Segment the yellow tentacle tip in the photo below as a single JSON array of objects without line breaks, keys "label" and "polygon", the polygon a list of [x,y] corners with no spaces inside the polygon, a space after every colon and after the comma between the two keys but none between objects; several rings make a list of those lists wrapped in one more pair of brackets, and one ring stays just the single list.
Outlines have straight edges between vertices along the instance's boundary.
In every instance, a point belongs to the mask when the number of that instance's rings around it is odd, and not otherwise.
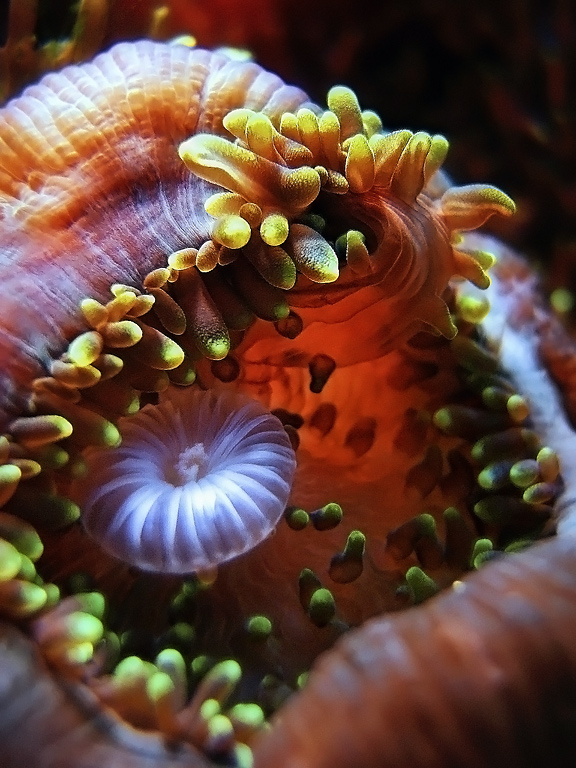
[{"label": "yellow tentacle tip", "polygon": [[238,192],[237,187],[241,186],[243,179],[257,163],[257,156],[247,149],[231,142],[220,136],[208,134],[196,134],[180,144],[178,151],[180,157],[189,170],[200,177],[219,185],[233,192]]},{"label": "yellow tentacle tip", "polygon": [[275,147],[274,141],[277,134],[276,130],[268,117],[262,113],[254,113],[249,119],[246,125],[245,131],[246,135],[246,141],[250,149],[257,154],[273,162],[277,162],[281,159]]},{"label": "yellow tentacle tip", "polygon": [[233,214],[238,214],[242,206],[246,201],[241,195],[230,192],[224,192],[222,193],[216,193],[207,198],[204,205],[205,211],[211,216],[216,217]]},{"label": "yellow tentacle tip", "polygon": [[290,253],[299,271],[310,280],[320,283],[334,282],[338,278],[339,272],[337,255],[328,242],[317,232],[304,224],[296,224],[291,227],[290,236]]},{"label": "yellow tentacle tip", "polygon": [[475,256],[473,252],[469,253],[464,251],[454,250],[454,256],[458,274],[470,281],[477,287],[481,289],[485,289],[489,287],[491,281],[486,269]]},{"label": "yellow tentacle tip", "polygon": [[302,210],[309,206],[316,198],[320,192],[321,184],[320,176],[314,168],[305,166],[303,167],[285,171],[281,178],[281,186],[287,202]]},{"label": "yellow tentacle tip", "polygon": [[492,186],[487,186],[480,185],[470,188],[470,199],[476,199],[478,205],[482,205],[489,206],[492,212],[496,212],[505,215],[512,215],[516,210],[516,206],[513,200],[501,190]]},{"label": "yellow tentacle tip", "polygon": [[373,186],[375,177],[375,161],[374,154],[370,146],[367,138],[362,134],[357,134],[352,137],[348,146],[347,157],[345,167],[345,175],[352,192],[362,193],[368,191]]},{"label": "yellow tentacle tip", "polygon": [[249,242],[252,231],[247,221],[240,216],[232,214],[223,216],[216,221],[212,230],[212,238],[220,244],[232,249],[238,249],[243,247]]},{"label": "yellow tentacle tip", "polygon": [[189,48],[193,48],[197,46],[197,41],[195,37],[191,35],[187,34],[183,34],[172,39],[168,41],[170,45],[181,45]]},{"label": "yellow tentacle tip", "polygon": [[447,305],[444,300],[437,296],[430,296],[422,302],[422,319],[443,336],[448,339],[453,339],[457,334],[457,328],[454,323]]},{"label": "yellow tentacle tip", "polygon": [[251,117],[255,114],[254,111],[246,108],[238,108],[231,111],[225,115],[222,122],[225,129],[237,138],[244,140],[245,138],[246,127]]},{"label": "yellow tentacle tip", "polygon": [[432,136],[431,143],[424,165],[424,181],[426,184],[431,177],[443,164],[449,148],[449,142],[444,136],[437,134]]},{"label": "yellow tentacle tip", "polygon": [[331,88],[327,96],[327,103],[330,110],[335,113],[339,120],[341,128],[341,136],[342,140],[359,133],[364,133],[364,124],[358,100],[355,93],[350,88],[343,86],[336,86]]},{"label": "yellow tentacle tip", "polygon": [[365,134],[368,138],[375,134],[381,132],[383,127],[381,119],[378,114],[370,110],[366,110],[362,112],[362,117]]},{"label": "yellow tentacle tip", "polygon": [[281,214],[275,213],[265,217],[260,227],[260,234],[263,240],[267,245],[274,246],[278,246],[283,244],[287,238],[289,233],[289,223],[287,218]]},{"label": "yellow tentacle tip", "polygon": [[396,195],[407,203],[412,203],[420,192],[424,184],[424,170],[426,161],[432,146],[432,139],[426,132],[419,132],[410,137],[399,159],[391,181],[391,189]]},{"label": "yellow tentacle tip", "polygon": [[336,249],[338,253],[344,252],[347,264],[354,273],[360,276],[366,276],[372,272],[372,266],[369,253],[365,243],[365,238],[363,234],[356,230],[350,230],[345,234],[338,238],[336,242]]},{"label": "yellow tentacle tip", "polygon": [[187,167],[193,170],[197,163],[201,162],[207,154],[203,135],[197,135],[190,138],[181,143],[178,150],[178,154]]},{"label": "yellow tentacle tip", "polygon": [[453,230],[468,230],[475,229],[482,225],[491,215],[496,214],[508,216],[514,213],[516,209],[514,202],[506,194],[496,187],[481,185],[470,185],[461,187],[453,187],[446,191],[440,201],[441,210],[447,225]]}]

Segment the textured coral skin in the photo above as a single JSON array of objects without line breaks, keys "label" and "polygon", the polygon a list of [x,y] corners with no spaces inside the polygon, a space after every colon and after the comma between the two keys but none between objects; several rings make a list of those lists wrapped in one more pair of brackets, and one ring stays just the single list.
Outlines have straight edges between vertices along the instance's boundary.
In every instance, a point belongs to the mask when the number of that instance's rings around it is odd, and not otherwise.
[{"label": "textured coral skin", "polygon": [[[167,254],[184,247],[198,246],[207,238],[209,218],[203,209],[203,201],[210,193],[205,183],[189,174],[176,154],[177,145],[195,131],[222,132],[221,116],[232,108],[242,106],[278,113],[308,103],[305,94],[251,63],[239,66],[225,57],[182,47],[140,42],[137,46],[123,44],[87,65],[49,76],[41,85],[30,87],[22,98],[12,101],[3,112],[1,164],[4,169],[0,192],[2,250],[0,268],[3,297],[0,309],[0,428],[5,428],[8,416],[22,410],[30,382],[65,345],[65,340],[85,329],[77,311],[80,300],[87,296],[107,300],[112,282],[140,285],[148,271],[166,264]],[[128,88],[135,96],[127,99]],[[115,209],[118,215],[105,215]]]},{"label": "textured coral skin", "polygon": [[[268,205],[292,215],[290,195],[298,195],[300,181],[284,183],[284,176],[296,171],[248,153],[245,170],[233,160],[232,142],[219,141],[219,149],[203,163],[195,164],[191,175],[177,157],[176,148],[188,135],[232,138],[222,126],[222,117],[239,107],[259,112],[278,126],[282,114],[303,107],[319,112],[305,94],[254,64],[234,62],[216,54],[144,41],[134,44],[120,44],[90,63],[52,74],[7,105],[2,113],[2,143],[0,147],[0,233],[3,244],[0,266],[3,300],[0,309],[0,429],[24,409],[32,380],[46,372],[51,359],[65,351],[65,342],[86,329],[77,308],[84,297],[105,301],[110,284],[118,282],[139,287],[150,270],[165,266],[169,254],[187,247],[197,248],[211,239],[210,219],[202,205],[215,189],[202,180],[232,179],[231,191],[241,191],[247,199],[265,183],[259,177],[264,162],[274,189],[263,191]],[[441,292],[455,272],[476,280],[481,270],[472,257],[456,253],[450,239],[454,230],[476,228],[493,212],[510,213],[514,204],[487,195],[481,201],[471,189],[428,190],[428,178],[441,163],[435,138],[411,133],[407,154],[386,150],[372,157],[372,189],[328,195],[320,210],[327,220],[327,237],[336,240],[348,227],[364,229],[370,254],[369,276],[345,276],[333,292],[300,277],[293,298],[294,305],[315,307],[331,304],[364,285],[378,285],[372,301],[379,301],[384,313],[379,330],[389,347],[428,324],[448,335],[454,333]],[[323,240],[311,229],[297,224],[291,235],[293,250],[313,250],[309,239]],[[362,129],[359,108],[355,126],[342,124],[342,140]],[[321,148],[308,161],[314,165],[322,160],[331,171],[328,151]],[[306,166],[303,170],[321,183],[317,172]],[[422,155],[421,138],[429,145]]]},{"label": "textured coral skin", "polygon": [[47,768],[86,768],[97,765],[105,765],[111,768],[208,768],[211,764],[186,746],[170,753],[156,736],[137,733],[123,726],[117,719],[97,713],[98,705],[85,691],[72,684],[56,680],[51,676],[34,646],[13,627],[2,623],[0,627],[0,644],[4,661],[0,670],[1,705],[3,714],[0,725],[0,757],[4,766],[26,765]]},{"label": "textured coral skin", "polygon": [[[555,540],[499,562],[468,579],[464,591],[447,593],[424,606],[391,618],[375,619],[343,640],[318,662],[306,690],[284,707],[282,715],[255,749],[255,768],[375,768],[386,764],[404,768],[530,768],[545,765],[558,768],[571,764],[576,757],[574,742],[576,669],[572,645],[576,622],[573,608],[576,585],[574,541]],[[153,737],[134,736],[134,744],[122,727],[94,714],[89,698],[79,696],[50,677],[32,647],[13,628],[2,628],[3,657],[10,662],[2,665],[2,718],[0,754],[6,765],[26,764],[48,768],[86,768],[104,760],[106,765],[139,768],[194,768],[210,764],[184,751],[168,756]]]},{"label": "textured coral skin", "polygon": [[[447,592],[425,607],[414,609],[392,619],[375,619],[340,642],[334,651],[320,660],[306,690],[284,708],[281,719],[256,751],[256,767],[325,768],[332,766],[431,768],[510,766],[516,768],[570,765],[576,756],[574,740],[576,671],[573,648],[576,617],[573,598],[576,590],[575,541],[556,540],[495,564],[469,579],[462,591]],[[338,723],[355,723],[353,728],[338,728]]]}]

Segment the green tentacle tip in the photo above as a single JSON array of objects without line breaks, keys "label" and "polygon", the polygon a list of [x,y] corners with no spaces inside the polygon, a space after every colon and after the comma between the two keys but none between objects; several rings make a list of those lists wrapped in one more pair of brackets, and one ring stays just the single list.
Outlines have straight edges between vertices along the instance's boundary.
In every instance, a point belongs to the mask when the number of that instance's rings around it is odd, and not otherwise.
[{"label": "green tentacle tip", "polygon": [[207,736],[204,747],[208,754],[226,754],[232,745],[234,736],[233,731],[233,727],[227,716],[220,714],[216,714],[207,721]]},{"label": "green tentacle tip", "polygon": [[299,598],[301,606],[307,611],[312,594],[321,587],[321,582],[313,571],[308,568],[304,568],[299,575],[298,582]]},{"label": "green tentacle tip", "polygon": [[308,682],[309,676],[309,672],[302,672],[298,677],[296,683],[298,691],[305,687],[306,683]]},{"label": "green tentacle tip", "polygon": [[322,628],[326,626],[331,622],[335,615],[336,609],[334,597],[328,589],[324,588],[319,588],[312,593],[308,607],[308,614],[311,620],[317,627]]},{"label": "green tentacle tip", "polygon": [[207,356],[208,358],[214,360],[220,360],[226,357],[230,350],[230,343],[228,338],[224,338],[210,339],[206,344]]},{"label": "green tentacle tip", "polygon": [[267,617],[260,615],[256,615],[249,618],[245,623],[245,627],[252,640],[259,641],[265,641],[270,635],[272,631],[272,622]]},{"label": "green tentacle tip", "polygon": [[2,614],[13,619],[22,619],[32,615],[44,607],[47,601],[47,594],[43,587],[21,580],[13,580],[3,585],[1,599],[1,606]]},{"label": "green tentacle tip", "polygon": [[501,411],[506,410],[509,398],[510,398],[510,391],[501,386],[489,385],[482,388],[482,399],[485,405],[492,410]]},{"label": "green tentacle tip", "polygon": [[[44,547],[40,537],[36,531],[32,526],[15,516],[8,513],[0,513],[0,545],[3,538],[12,545],[23,555],[27,556],[31,560],[36,562],[43,552]],[[2,561],[2,557],[0,557],[0,564]]]},{"label": "green tentacle tip", "polygon": [[553,309],[560,314],[565,314],[572,311],[575,301],[574,294],[568,289],[563,286],[552,291],[550,295],[550,302]]},{"label": "green tentacle tip", "polygon": [[104,629],[101,621],[91,614],[79,611],[76,611],[69,616],[65,622],[66,634],[66,640],[76,643],[86,642],[95,643],[99,641],[103,635]]},{"label": "green tentacle tip", "polygon": [[235,686],[239,681],[242,675],[242,671],[239,663],[231,658],[218,663],[207,673],[205,680],[213,684],[218,683],[222,684],[226,687],[231,686]]},{"label": "green tentacle tip", "polygon": [[486,490],[496,490],[506,486],[511,478],[510,474],[512,465],[509,461],[502,460],[488,464],[478,475],[478,484]]},{"label": "green tentacle tip", "polygon": [[261,729],[265,722],[265,715],[262,709],[258,704],[252,703],[239,703],[232,707],[228,713],[228,715],[236,730],[241,731],[246,731],[254,733]]},{"label": "green tentacle tip", "polygon": [[486,562],[493,557],[494,549],[492,541],[487,538],[481,538],[476,541],[474,545],[471,557],[471,565],[474,569],[478,569]]},{"label": "green tentacle tip", "polygon": [[36,514],[32,513],[27,517],[32,524],[44,524],[52,530],[58,530],[67,527],[78,520],[81,514],[80,507],[71,500],[64,497],[45,494],[41,496],[41,513]]},{"label": "green tentacle tip", "polygon": [[291,529],[296,531],[303,530],[308,524],[310,520],[310,517],[306,511],[297,507],[288,507],[285,512],[284,518]]},{"label": "green tentacle tip", "polygon": [[344,551],[335,555],[330,562],[329,573],[332,580],[338,583],[349,583],[359,578],[363,571],[363,558],[365,550],[365,544],[366,538],[362,532],[355,530],[350,533],[345,546]]},{"label": "green tentacle tip", "polygon": [[450,345],[458,363],[467,370],[473,373],[480,372],[483,374],[488,373],[495,373],[498,369],[498,358],[478,343],[471,339],[462,335],[458,335],[452,340]]},{"label": "green tentacle tip", "polygon": [[538,463],[542,479],[547,482],[552,482],[556,480],[560,472],[560,465],[557,453],[552,448],[545,446],[539,450],[536,459]]},{"label": "green tentacle tip", "polygon": [[558,489],[555,483],[539,482],[525,489],[523,496],[523,501],[529,504],[540,505],[552,500],[556,496]]},{"label": "green tentacle tip", "polygon": [[155,668],[152,665],[144,661],[137,656],[132,655],[124,658],[117,664],[113,672],[113,676],[117,681],[126,680],[133,678],[148,678]]},{"label": "green tentacle tip", "polygon": [[204,723],[210,722],[209,721],[221,712],[221,707],[220,702],[215,699],[207,698],[201,705],[199,711],[200,717]]},{"label": "green tentacle tip", "polygon": [[22,555],[10,542],[0,539],[0,582],[9,580],[15,577],[20,570],[22,563]]},{"label": "green tentacle tip", "polygon": [[510,416],[514,422],[519,424],[525,420],[529,416],[530,410],[529,406],[525,399],[520,394],[512,394],[507,401],[507,409]]},{"label": "green tentacle tip", "polygon": [[239,742],[235,744],[233,751],[233,758],[238,768],[253,768],[254,762],[252,750],[250,746],[242,742]]},{"label": "green tentacle tip", "polygon": [[172,694],[175,689],[175,684],[169,675],[164,672],[155,672],[146,682],[146,691],[148,696],[152,702],[159,702]]},{"label": "green tentacle tip", "polygon": [[438,584],[421,569],[416,566],[412,566],[406,573],[406,580],[412,594],[415,603],[419,604],[438,593],[439,589]]},{"label": "green tentacle tip", "polygon": [[421,536],[427,536],[434,537],[436,534],[436,523],[434,517],[429,513],[422,513],[416,517],[418,531]]},{"label": "green tentacle tip", "polygon": [[[173,624],[162,638],[166,644],[181,650],[186,654],[190,651],[196,638],[196,632],[194,626],[184,621],[178,621]],[[180,606],[178,601],[174,606],[174,600],[171,606],[172,611],[177,611]]]},{"label": "green tentacle tip", "polygon": [[35,582],[37,578],[37,573],[33,563],[29,558],[22,554],[21,566],[16,578],[26,581],[31,582]]},{"label": "green tentacle tip", "polygon": [[534,544],[534,539],[530,538],[521,538],[513,541],[505,547],[504,552],[507,553],[513,553],[520,552],[530,547]]},{"label": "green tentacle tip", "polygon": [[333,529],[340,523],[343,517],[343,512],[341,506],[333,502],[327,504],[323,507],[309,514],[315,529],[320,531]]},{"label": "green tentacle tip", "polygon": [[102,619],[104,615],[106,606],[104,596],[99,592],[88,592],[84,593],[76,594],[76,599],[81,606],[83,611],[90,614],[98,619]]},{"label": "green tentacle tip", "polygon": [[486,317],[490,310],[490,304],[487,298],[483,296],[473,296],[462,294],[456,298],[456,304],[458,316],[463,320],[472,324],[480,324]]},{"label": "green tentacle tip", "polygon": [[[84,600],[88,593],[91,593],[94,588],[94,579],[85,571],[76,571],[69,575],[65,581],[65,585],[66,591],[72,594],[84,593],[77,598],[80,600]],[[86,607],[84,603],[82,603],[84,610],[90,611],[90,609]]]},{"label": "green tentacle tip", "polygon": [[202,654],[193,658],[190,664],[190,672],[194,678],[202,678],[206,674],[207,674],[211,667],[210,657],[204,654]]},{"label": "green tentacle tip", "polygon": [[459,521],[463,519],[461,514],[458,508],[452,506],[444,509],[443,516],[446,521]]},{"label": "green tentacle tip", "polygon": [[484,194],[484,198],[486,202],[505,211],[510,215],[516,213],[516,205],[514,201],[500,189],[491,186],[486,188],[486,192]]},{"label": "green tentacle tip", "polygon": [[51,583],[43,584],[43,588],[46,594],[47,598],[46,602],[45,607],[55,607],[59,603],[61,596],[60,590],[58,586]]},{"label": "green tentacle tip", "polygon": [[433,415],[433,424],[441,431],[451,435],[456,434],[458,427],[458,420],[450,406],[446,406],[437,410]]},{"label": "green tentacle tip", "polygon": [[122,440],[120,432],[112,422],[105,420],[102,426],[101,437],[103,446],[113,448],[118,447]]},{"label": "green tentacle tip", "polygon": [[230,350],[230,339],[227,331],[218,329],[214,330],[196,329],[195,339],[200,352],[206,357],[211,360],[222,360],[227,356]]},{"label": "green tentacle tip", "polygon": [[509,475],[512,483],[517,487],[521,489],[525,489],[537,482],[540,476],[540,466],[537,460],[529,459],[519,461],[512,465]]},{"label": "green tentacle tip", "polygon": [[182,654],[177,650],[173,648],[166,648],[157,655],[155,661],[156,665],[163,671],[172,675],[177,675],[181,677],[185,677],[186,665]]},{"label": "green tentacle tip", "polygon": [[366,537],[360,530],[354,530],[349,534],[344,551],[345,554],[352,558],[362,558],[365,550]]}]

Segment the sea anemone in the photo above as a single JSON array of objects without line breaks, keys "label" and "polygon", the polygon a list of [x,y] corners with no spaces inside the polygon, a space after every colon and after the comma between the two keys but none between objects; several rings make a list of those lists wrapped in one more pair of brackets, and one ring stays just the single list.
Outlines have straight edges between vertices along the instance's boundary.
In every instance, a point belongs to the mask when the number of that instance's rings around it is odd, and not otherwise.
[{"label": "sea anemone", "polygon": [[[518,766],[528,755],[521,740],[527,719],[524,682],[508,652],[493,657],[507,619],[519,651],[533,660],[530,698],[538,714],[551,697],[539,683],[551,651],[559,647],[568,667],[573,573],[569,537],[513,555],[552,532],[557,498],[562,533],[570,530],[571,495],[564,495],[559,465],[570,467],[571,427],[559,442],[548,411],[539,409],[538,396],[557,391],[539,365],[555,325],[538,305],[529,270],[495,241],[461,233],[515,207],[505,194],[491,187],[453,187],[439,169],[448,148],[445,138],[407,130],[390,132],[344,86],[331,89],[326,110],[257,65],[186,47],[144,41],[116,46],[92,62],[48,76],[4,108],[0,149],[3,256],[0,316],[2,494],[0,611],[33,638],[45,662],[10,628],[3,635],[16,664],[5,671],[11,685],[5,720],[20,727],[2,734],[5,759],[20,760],[30,747],[22,735],[54,705],[78,738],[57,760],[79,767],[99,750],[103,760],[203,764],[198,749],[214,760],[247,766],[252,745],[259,765],[431,765],[470,758],[467,736],[495,734],[477,707],[461,709],[462,691],[486,689],[486,702],[502,705],[511,728],[505,747],[477,752]],[[250,460],[216,506],[222,474],[193,477],[212,456],[214,423],[226,443],[242,449],[233,427],[248,413],[266,430],[247,433]],[[194,497],[187,523],[209,508],[218,514],[197,540],[180,532],[175,500],[152,506],[153,515],[121,537],[111,515],[145,513],[151,486],[161,482],[170,499]],[[423,721],[458,728],[453,742],[439,726],[425,740],[405,735],[406,749],[381,734],[394,722],[396,693],[418,675],[422,708],[406,698],[415,732]],[[495,297],[504,296],[511,311],[498,326],[483,324],[489,305],[482,296],[496,252]],[[338,716],[318,739],[310,711],[321,711],[336,691]],[[547,742],[571,727],[571,715],[537,723]],[[182,440],[171,462],[140,458],[143,444],[165,458],[175,429]],[[349,711],[369,701],[370,717],[347,732]],[[508,353],[508,331],[527,354],[524,369]],[[423,607],[361,627],[371,617],[424,602]],[[504,611],[484,611],[484,603],[508,593]],[[544,643],[525,616],[552,633],[555,645]],[[553,713],[571,702],[570,674]],[[263,515],[257,533],[237,512]],[[343,634],[339,642],[305,681],[311,664]],[[262,714],[282,713],[266,737]],[[50,736],[39,726],[30,750]],[[484,664],[451,664],[466,655]],[[31,674],[37,679],[31,692],[21,693]],[[87,711],[89,723],[80,733],[74,729]],[[176,747],[165,751],[153,730]],[[186,493],[173,492],[185,473]]]}]

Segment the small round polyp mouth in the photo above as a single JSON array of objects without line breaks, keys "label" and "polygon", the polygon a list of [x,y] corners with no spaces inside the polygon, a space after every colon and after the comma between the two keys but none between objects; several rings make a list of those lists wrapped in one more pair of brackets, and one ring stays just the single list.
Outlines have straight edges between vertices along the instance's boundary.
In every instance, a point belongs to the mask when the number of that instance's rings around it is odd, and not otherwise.
[{"label": "small round polyp mouth", "polygon": [[86,474],[71,492],[81,501],[83,526],[105,550],[124,562],[149,571],[178,574],[206,571],[251,549],[268,536],[284,513],[296,466],[295,456],[288,437],[280,421],[257,402],[242,394],[220,390],[202,391],[196,387],[183,391],[167,393],[158,405],[149,405],[133,416],[120,420],[122,443],[116,448],[86,451]]},{"label": "small round polyp mouth", "polygon": [[165,473],[166,481],[171,483],[176,487],[180,487],[193,482],[197,482],[208,474],[209,462],[209,456],[206,450],[204,443],[198,442],[183,450],[179,455],[175,463],[166,467]]}]

